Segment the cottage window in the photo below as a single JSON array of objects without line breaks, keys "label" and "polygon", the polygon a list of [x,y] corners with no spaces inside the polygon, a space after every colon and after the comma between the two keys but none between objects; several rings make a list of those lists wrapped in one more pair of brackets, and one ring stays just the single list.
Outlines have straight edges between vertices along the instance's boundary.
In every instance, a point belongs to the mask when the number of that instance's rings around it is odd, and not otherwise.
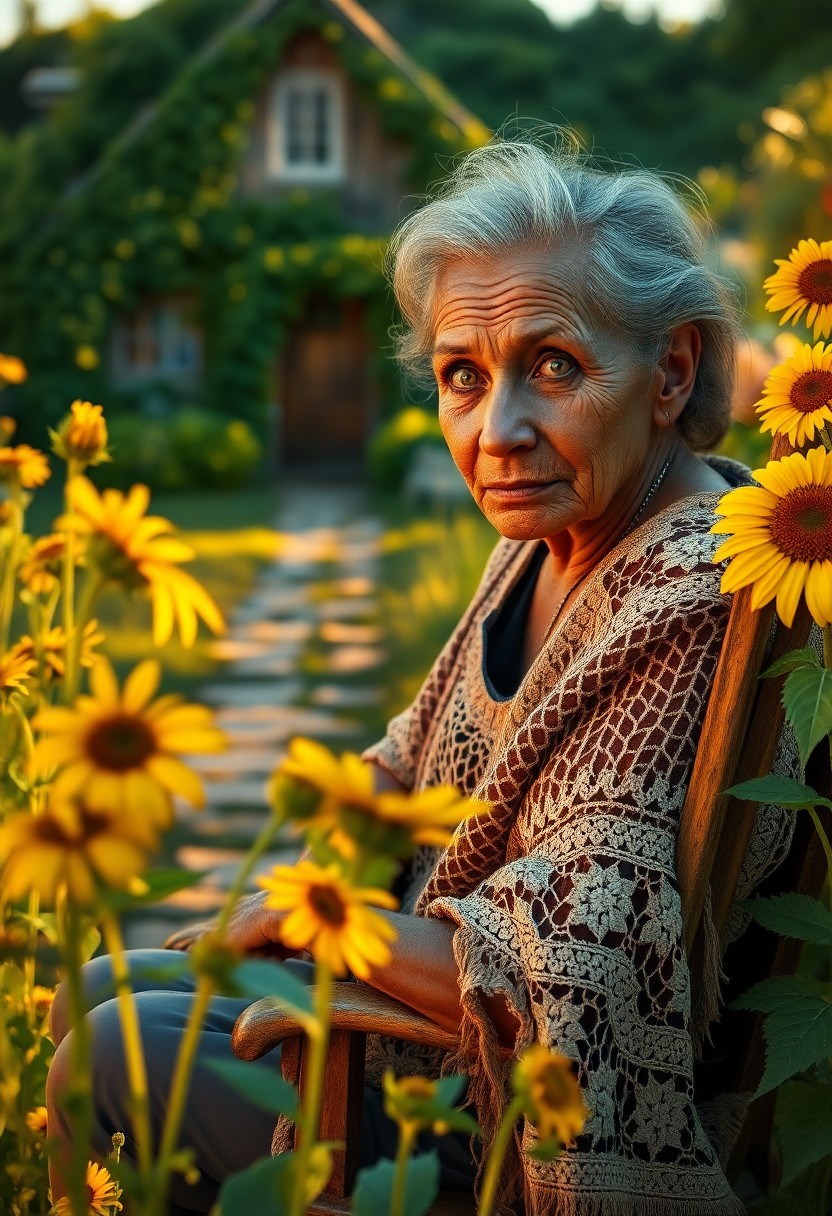
[{"label": "cottage window", "polygon": [[113,332],[113,369],[117,379],[127,381],[154,378],[193,380],[200,371],[202,358],[201,333],[190,322],[186,305],[181,301],[172,300],[141,305],[135,312],[117,317]]},{"label": "cottage window", "polygon": [[280,74],[274,86],[270,130],[269,169],[274,179],[296,181],[336,181],[343,176],[343,110],[340,82],[333,72],[321,69],[287,69]]}]

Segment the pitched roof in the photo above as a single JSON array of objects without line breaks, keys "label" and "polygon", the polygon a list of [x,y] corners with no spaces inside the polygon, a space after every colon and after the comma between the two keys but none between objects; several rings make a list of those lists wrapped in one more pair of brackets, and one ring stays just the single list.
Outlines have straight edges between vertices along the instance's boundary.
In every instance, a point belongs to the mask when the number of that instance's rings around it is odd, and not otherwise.
[{"label": "pitched roof", "polygon": [[[491,132],[478,118],[455,98],[436,77],[418,65],[372,15],[355,0],[307,0],[332,11],[333,16],[343,21],[351,31],[383,55],[451,122],[462,132],[474,132],[485,142]],[[252,30],[273,15],[288,0],[253,0],[250,4],[211,38],[193,58],[192,63],[207,63],[220,53],[229,36],[239,31]],[[162,101],[158,99],[143,107],[109,147],[122,151],[153,121]],[[72,182],[65,193],[70,197],[80,192],[97,176],[102,165],[99,161],[86,173]]]}]

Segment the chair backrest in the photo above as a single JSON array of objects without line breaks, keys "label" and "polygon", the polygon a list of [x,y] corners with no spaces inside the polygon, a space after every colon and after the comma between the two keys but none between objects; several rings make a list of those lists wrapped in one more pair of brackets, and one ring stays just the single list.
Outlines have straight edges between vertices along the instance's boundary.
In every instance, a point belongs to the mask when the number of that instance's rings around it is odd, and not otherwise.
[{"label": "chair backrest", "polygon": [[[790,629],[776,618],[772,603],[758,612],[751,609],[751,588],[744,588],[735,594],[682,815],[676,853],[676,870],[680,888],[692,993],[702,985],[705,959],[704,908],[710,893],[713,924],[723,946],[744,858],[751,838],[758,806],[725,795],[727,787],[769,773],[784,723],[780,680],[758,680],[762,669],[786,652],[806,645],[812,621],[803,603]],[[702,1067],[697,1076],[697,1099],[711,1098],[717,1092],[750,1093],[757,1088],[764,1066],[763,1016],[727,1011],[718,1026],[712,1028],[713,1045],[709,1051],[710,1069]],[[727,1001],[767,976],[793,973],[803,944],[793,939],[783,939],[753,923],[723,961],[729,980],[723,995]],[[799,818],[787,860],[767,880],[760,894],[796,891],[818,896],[826,870],[822,848],[809,818]],[[742,1135],[733,1153],[729,1174],[737,1172],[753,1141],[760,1149],[753,1166],[760,1182],[768,1181],[768,1150],[774,1101],[774,1095],[753,1104]],[[813,758],[812,784],[826,795],[832,783],[826,749],[818,749]],[[793,450],[783,437],[775,437],[770,458],[779,459]]]}]

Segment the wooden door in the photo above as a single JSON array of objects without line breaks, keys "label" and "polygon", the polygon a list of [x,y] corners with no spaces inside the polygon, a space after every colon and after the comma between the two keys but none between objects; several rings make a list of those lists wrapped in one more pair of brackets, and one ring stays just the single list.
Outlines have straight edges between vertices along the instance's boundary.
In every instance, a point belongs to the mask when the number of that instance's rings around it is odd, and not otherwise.
[{"label": "wooden door", "polygon": [[310,303],[303,322],[290,329],[283,352],[278,384],[281,388],[282,432],[279,446],[284,467],[307,466],[356,466],[362,462],[372,417],[372,386],[369,368],[369,342],[363,326],[363,303],[359,300],[315,300]]}]

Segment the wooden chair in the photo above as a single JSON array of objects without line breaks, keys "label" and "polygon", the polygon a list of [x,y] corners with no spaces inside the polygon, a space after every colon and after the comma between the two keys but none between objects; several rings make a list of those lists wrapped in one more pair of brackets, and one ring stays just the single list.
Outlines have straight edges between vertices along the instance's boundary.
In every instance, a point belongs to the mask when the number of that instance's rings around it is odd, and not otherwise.
[{"label": "wooden chair", "polygon": [[[779,680],[757,680],[763,665],[788,650],[806,645],[811,622],[804,605],[791,630],[776,621],[773,606],[755,612],[750,609],[750,589],[735,594],[681,821],[676,858],[693,992],[701,981],[703,954],[702,915],[710,886],[714,924],[723,940],[757,806],[722,794],[727,787],[769,772],[783,723]],[[345,1142],[327,1189],[308,1211],[315,1216],[329,1216],[349,1210],[348,1196],[354,1179],[363,1089],[365,1036],[378,1032],[445,1050],[455,1047],[455,1036],[386,995],[353,983],[337,983],[334,990],[331,1043],[320,1137]],[[761,1076],[764,1062],[761,1015],[726,1011],[712,1031],[714,1043],[696,1074],[697,1101],[721,1092],[754,1092]],[[304,1041],[296,1022],[263,1000],[251,1006],[237,1020],[232,1041],[234,1052],[243,1059],[255,1060],[282,1042],[283,1075],[302,1088],[304,1079]],[[797,965],[802,943],[781,939],[754,924],[742,937],[742,948],[727,952],[725,964],[730,980],[727,999],[766,976],[791,973]],[[766,883],[766,892],[797,890],[818,896],[825,873],[825,860],[808,816],[800,815],[788,859]],[[727,1171],[733,1182],[744,1164],[765,1190],[772,1174],[770,1155],[774,1094],[753,1102]],[[433,1216],[473,1213],[472,1197],[445,1195],[432,1210]],[[816,788],[827,794],[832,785],[825,748],[814,754],[817,771],[810,774]],[[789,446],[778,438],[773,446],[772,459],[789,453]]]}]

